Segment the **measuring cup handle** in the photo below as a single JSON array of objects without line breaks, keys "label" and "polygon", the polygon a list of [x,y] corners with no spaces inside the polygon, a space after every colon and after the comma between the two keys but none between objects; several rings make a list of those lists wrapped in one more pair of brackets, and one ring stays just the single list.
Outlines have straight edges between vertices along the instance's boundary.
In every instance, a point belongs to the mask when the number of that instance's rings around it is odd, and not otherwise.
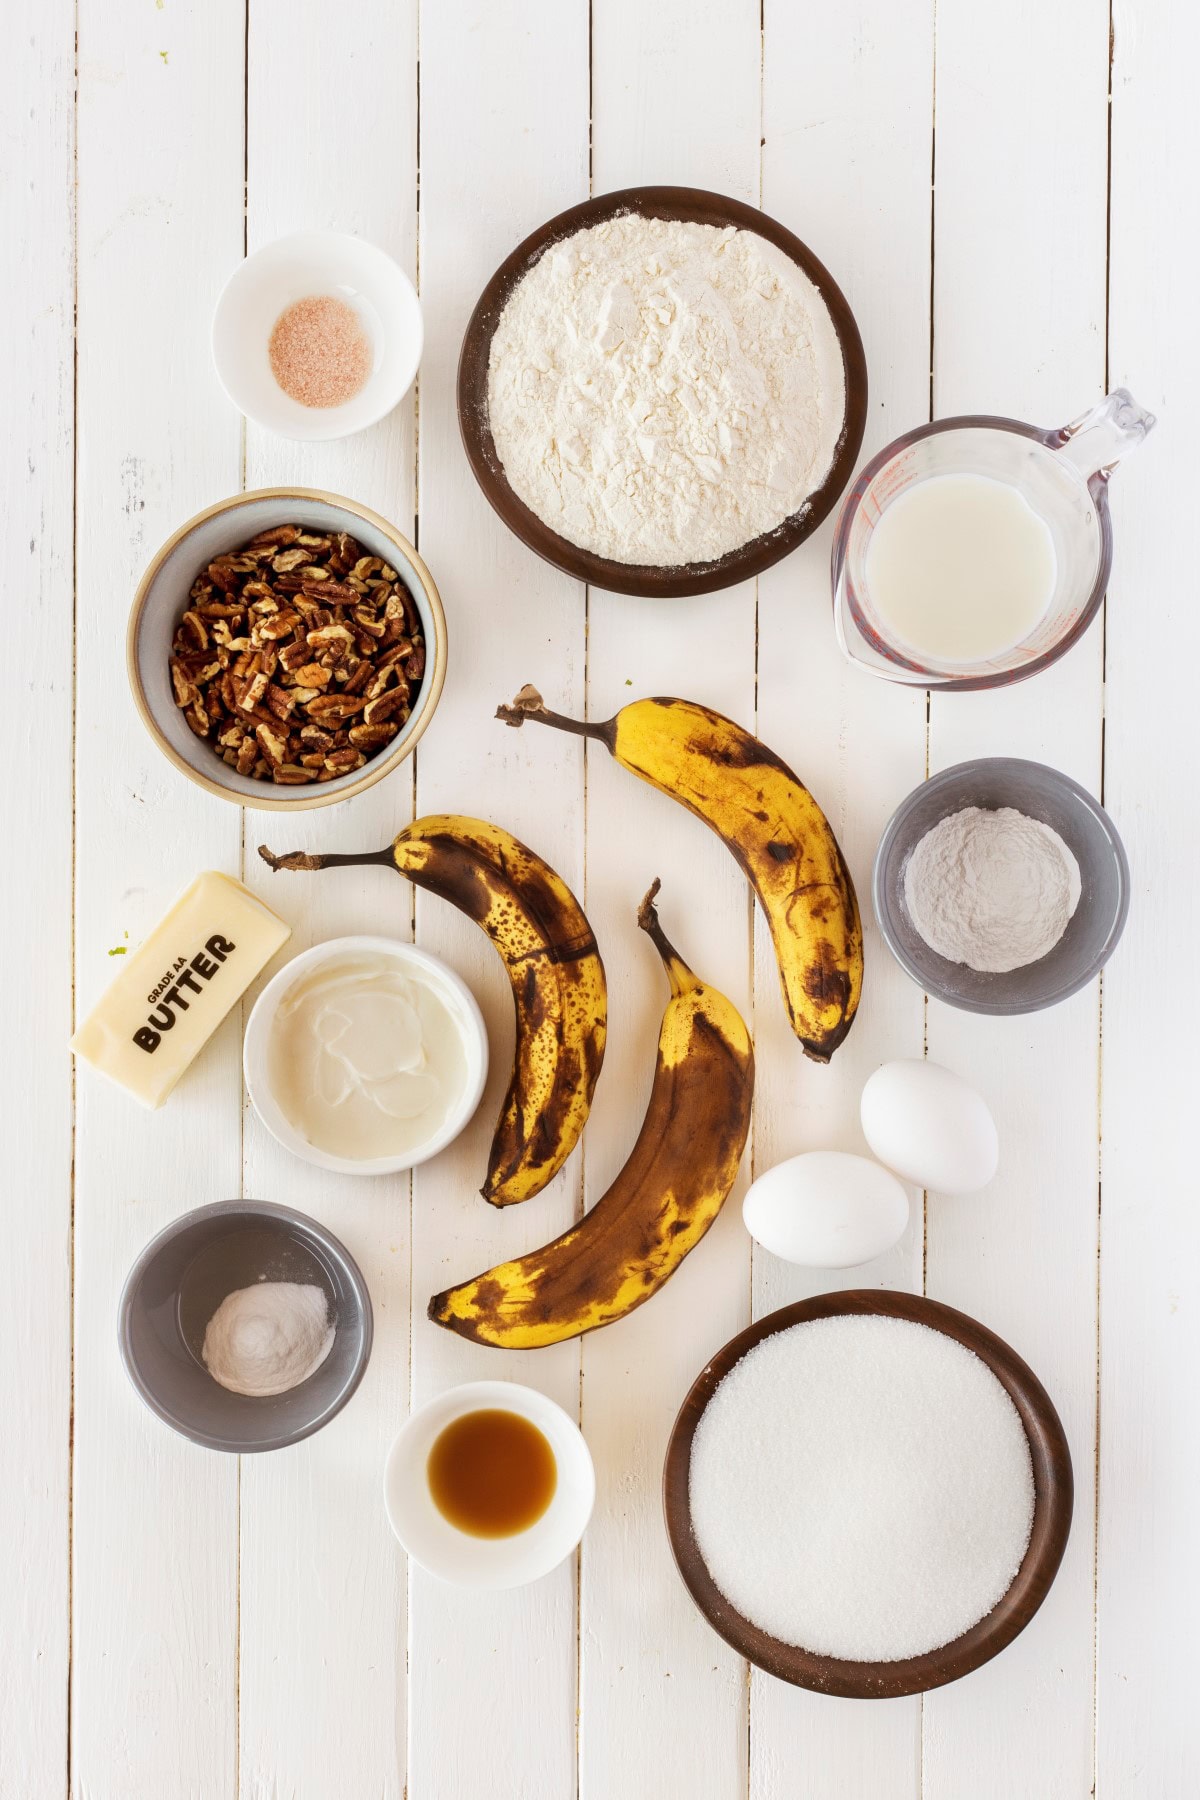
[{"label": "measuring cup handle", "polygon": [[1126,388],[1118,388],[1109,393],[1102,402],[1060,429],[1055,435],[1055,448],[1077,466],[1087,479],[1097,475],[1105,479],[1122,456],[1142,442],[1156,422],[1155,416],[1137,402]]}]

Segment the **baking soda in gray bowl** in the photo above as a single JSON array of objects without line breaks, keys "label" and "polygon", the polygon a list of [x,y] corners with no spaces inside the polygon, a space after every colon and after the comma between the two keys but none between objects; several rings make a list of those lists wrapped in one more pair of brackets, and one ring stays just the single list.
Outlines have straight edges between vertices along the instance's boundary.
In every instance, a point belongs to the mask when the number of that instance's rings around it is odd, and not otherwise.
[{"label": "baking soda in gray bowl", "polygon": [[744,1618],[780,1641],[821,1655],[854,1661],[889,1662],[921,1655],[956,1640],[994,1608],[1016,1578],[1031,1537],[1035,1494],[1029,1442],[1014,1403],[991,1369],[960,1342],[923,1324],[884,1315],[836,1315],[801,1323],[762,1339],[721,1380],[696,1427],[691,1453],[689,1499],[696,1544],[716,1586]]}]

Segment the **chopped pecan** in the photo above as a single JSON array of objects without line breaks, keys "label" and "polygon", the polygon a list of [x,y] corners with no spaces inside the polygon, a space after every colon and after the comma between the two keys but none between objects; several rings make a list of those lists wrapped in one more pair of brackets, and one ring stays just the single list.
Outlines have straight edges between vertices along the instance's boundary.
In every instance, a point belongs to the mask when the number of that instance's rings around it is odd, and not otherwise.
[{"label": "chopped pecan", "polygon": [[353,771],[365,765],[366,757],[362,750],[350,745],[327,754],[325,761],[325,768],[340,775]]},{"label": "chopped pecan", "polygon": [[192,733],[211,742],[215,754],[240,776],[287,786],[329,781],[360,768],[395,739],[408,716],[425,666],[425,647],[414,602],[393,567],[345,533],[326,534],[289,523],[259,534],[242,548],[218,556],[197,574],[172,640],[168,665],[175,700]]},{"label": "chopped pecan", "polygon": [[174,690],[176,705],[181,708],[187,708],[198,696],[198,690],[186,672],[183,664],[178,657],[171,657],[168,662]]},{"label": "chopped pecan", "polygon": [[399,726],[390,722],[375,724],[360,724],[349,728],[350,742],[371,757],[398,734]]},{"label": "chopped pecan", "polygon": [[328,623],[316,629],[310,629],[307,633],[307,640],[310,647],[315,650],[341,649],[342,654],[354,644],[354,638],[348,627],[339,623]]},{"label": "chopped pecan", "polygon": [[292,609],[288,608],[275,612],[272,616],[262,619],[256,627],[259,637],[272,642],[289,636],[300,625],[300,615]]},{"label": "chopped pecan", "polygon": [[397,686],[389,689],[382,694],[366,702],[363,711],[363,722],[368,725],[379,724],[391,718],[398,712],[407,707],[407,693]]},{"label": "chopped pecan", "polygon": [[[197,611],[189,609],[182,616],[177,629],[177,639],[187,640],[193,650],[204,651],[209,648],[209,634],[204,621]],[[181,649],[187,647],[187,643],[179,645]]]},{"label": "chopped pecan", "polygon": [[271,567],[278,574],[290,574],[302,566],[312,563],[314,559],[313,554],[308,550],[294,545],[282,551],[272,559]]},{"label": "chopped pecan", "polygon": [[362,710],[364,702],[358,698],[346,698],[339,694],[318,696],[307,703],[307,711],[310,717],[319,723],[326,725],[339,723]]},{"label": "chopped pecan", "polygon": [[[360,596],[358,590],[344,583],[326,577],[319,588],[320,599],[326,604],[353,604],[359,602]],[[306,571],[306,586],[319,572],[315,569]]]},{"label": "chopped pecan", "polygon": [[252,538],[245,547],[247,552],[269,548],[281,548],[295,543],[300,536],[300,528],[289,523],[262,531]]},{"label": "chopped pecan", "polygon": [[268,687],[264,696],[264,703],[267,710],[282,721],[289,721],[297,703],[297,696],[295,690],[289,690],[272,683]]},{"label": "chopped pecan", "polygon": [[270,682],[270,677],[266,672],[260,671],[245,679],[239,688],[235,678],[236,705],[240,711],[247,712],[253,711],[262,699]]},{"label": "chopped pecan", "polygon": [[334,747],[336,740],[331,732],[312,724],[301,726],[299,734],[302,743],[311,744],[317,749],[326,750]]},{"label": "chopped pecan", "polygon": [[279,766],[285,761],[287,749],[287,733],[260,723],[255,729],[255,736],[266,759],[274,766]]},{"label": "chopped pecan", "polygon": [[279,652],[280,666],[287,672],[296,671],[309,660],[309,648],[304,638],[281,646]]}]

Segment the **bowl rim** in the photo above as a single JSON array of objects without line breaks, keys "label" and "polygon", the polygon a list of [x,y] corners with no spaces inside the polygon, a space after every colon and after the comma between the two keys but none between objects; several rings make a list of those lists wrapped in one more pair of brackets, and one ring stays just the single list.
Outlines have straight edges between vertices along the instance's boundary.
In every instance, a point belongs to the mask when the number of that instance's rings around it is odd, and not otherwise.
[{"label": "bowl rim", "polygon": [[[1053,1403],[1035,1374],[1007,1343],[971,1316],[920,1294],[888,1289],[854,1289],[827,1293],[787,1305],[759,1319],[731,1339],[707,1363],[685,1396],[669,1438],[663,1472],[663,1502],[667,1533],[677,1569],[696,1606],[715,1632],[751,1663],[785,1682],[821,1693],[860,1699],[893,1698],[930,1690],[956,1680],[989,1661],[1017,1637],[1041,1606],[1056,1576],[1069,1536],[1073,1507],[1073,1472],[1066,1436]],[[723,1377],[755,1344],[798,1323],[845,1314],[897,1317],[938,1329],[978,1355],[1002,1383],[1017,1409],[1029,1444],[1036,1489],[1031,1539],[1014,1581],[992,1610],[960,1637],[933,1651],[891,1662],[858,1661],[824,1656],[782,1642],[742,1616],[721,1593],[705,1565],[693,1532],[688,1491],[692,1440],[704,1410]]]},{"label": "bowl rim", "polygon": [[[409,941],[376,933],[352,933],[319,941],[293,956],[279,968],[259,993],[248,1017],[243,1038],[242,1069],[246,1089],[258,1120],[281,1147],[301,1160],[326,1172],[361,1177],[385,1176],[408,1171],[439,1155],[466,1129],[482,1099],[488,1077],[490,1048],[485,1021],[475,996],[458,972],[441,958]],[[338,954],[349,954],[356,950],[373,950],[430,968],[458,995],[471,1026],[479,1057],[479,1071],[464,1090],[458,1123],[448,1132],[445,1127],[417,1151],[392,1158],[375,1158],[357,1162],[325,1151],[303,1139],[275,1101],[266,1068],[266,1050],[271,1026],[283,997],[302,972]],[[263,1099],[270,1100],[272,1116],[265,1109]],[[252,1075],[252,1055],[256,1065]]]},{"label": "bowl rim", "polygon": [[[289,1447],[316,1433],[341,1412],[360,1386],[373,1348],[373,1308],[369,1289],[358,1263],[338,1237],[312,1216],[285,1205],[248,1199],[208,1203],[188,1210],[160,1229],[145,1245],[126,1274],[118,1305],[118,1345],[123,1366],[132,1387],[151,1412],[182,1436],[203,1447],[229,1454],[258,1454]],[[221,1216],[247,1218],[265,1217],[280,1224],[296,1227],[313,1236],[340,1267],[359,1302],[361,1324],[359,1348],[353,1369],[335,1399],[316,1417],[295,1430],[264,1434],[259,1440],[238,1443],[185,1423],[147,1384],[134,1358],[131,1337],[132,1308],[141,1281],[157,1253],[186,1227]]]},{"label": "bowl rim", "polygon": [[[444,689],[448,655],[445,609],[433,577],[414,545],[389,520],[363,504],[327,490],[286,486],[245,490],[200,510],[171,533],[148,563],[135,590],[126,631],[126,669],[135,707],[149,735],[176,769],[208,793],[250,811],[312,810],[349,799],[369,788],[407,759],[428,726]],[[193,767],[166,738],[146,697],[137,660],[138,632],[151,589],[166,560],[195,529],[214,518],[262,500],[317,502],[347,511],[387,537],[416,571],[435,625],[432,652],[429,645],[417,719],[404,744],[367,762],[355,781],[330,793],[337,783],[282,789],[264,782],[264,796],[243,796]]]},{"label": "bowl rim", "polygon": [[[256,247],[238,262],[222,286],[213,309],[208,335],[212,364],[223,393],[234,408],[261,429],[287,441],[299,443],[337,442],[372,428],[391,413],[413,388],[424,352],[424,316],[417,287],[397,259],[373,240],[359,235],[326,228],[308,228],[282,234]],[[298,438],[246,405],[246,396],[235,392],[218,351],[218,333],[225,308],[240,287],[253,280],[252,269],[265,255],[303,240],[322,240],[330,250],[339,244],[350,244],[384,262],[406,290],[414,310],[416,325],[415,353],[410,373],[398,392],[355,422],[339,429],[311,431]],[[370,377],[364,387],[369,392]],[[341,409],[331,407],[330,414]]]},{"label": "bowl rim", "polygon": [[[470,466],[484,495],[501,520],[526,546],[553,566],[592,587],[643,598],[696,596],[729,587],[764,572],[813,534],[833,510],[851,478],[864,436],[868,393],[867,367],[861,336],[846,297],[828,269],[802,241],[770,214],[735,198],[702,188],[665,185],[640,185],[600,194],[559,212],[525,237],[500,264],[483,288],[466,327],[459,356],[456,389],[460,433]],[[846,394],[842,430],[825,478],[803,507],[772,530],[713,562],[661,567],[618,562],[575,546],[548,527],[517,495],[508,482],[495,450],[487,414],[487,369],[491,341],[501,313],[515,287],[555,240],[623,213],[732,227],[761,235],[798,265],[818,289],[830,314],[842,354]]]},{"label": "bowl rim", "polygon": [[[950,766],[917,785],[898,805],[881,834],[872,866],[871,887],[873,912],[883,939],[898,964],[923,991],[957,1010],[990,1017],[1026,1016],[1060,1004],[1089,985],[1101,973],[1120,941],[1129,915],[1131,874],[1124,843],[1107,809],[1087,788],[1063,771],[1031,759],[1000,755],[968,759]],[[919,965],[896,936],[884,895],[883,871],[885,860],[911,811],[923,796],[948,788],[980,769],[1003,771],[1033,770],[1067,793],[1094,818],[1112,850],[1117,867],[1119,890],[1116,910],[1099,956],[1086,971],[1037,999],[1017,1005],[1005,997],[961,996],[947,991],[934,972]]]},{"label": "bowl rim", "polygon": [[[384,1507],[390,1529],[410,1560],[443,1584],[478,1592],[510,1591],[543,1579],[577,1550],[594,1512],[596,1493],[595,1462],[578,1421],[552,1396],[523,1382],[493,1377],[452,1384],[413,1408],[396,1433],[385,1457],[382,1482]],[[393,1514],[392,1495],[394,1472],[410,1440],[415,1436],[431,1411],[450,1406],[445,1419],[446,1425],[466,1411],[489,1407],[516,1411],[536,1424],[537,1420],[519,1402],[533,1400],[538,1408],[548,1408],[562,1423],[577,1460],[576,1471],[583,1479],[585,1504],[581,1505],[579,1522],[570,1547],[532,1573],[510,1578],[501,1573],[492,1578],[462,1580],[427,1561],[407,1544]],[[501,1548],[521,1533],[509,1538],[489,1540]],[[542,1520],[535,1520],[528,1530],[535,1533]]]}]

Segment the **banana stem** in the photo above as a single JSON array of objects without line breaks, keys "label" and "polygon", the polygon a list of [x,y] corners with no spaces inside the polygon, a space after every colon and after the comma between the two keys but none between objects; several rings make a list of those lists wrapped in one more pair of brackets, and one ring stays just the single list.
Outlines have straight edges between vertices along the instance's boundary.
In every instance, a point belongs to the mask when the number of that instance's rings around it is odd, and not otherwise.
[{"label": "banana stem", "polygon": [[661,886],[660,880],[656,878],[638,908],[637,924],[651,939],[661,958],[670,983],[673,995],[679,995],[698,987],[702,984],[670,942],[662,928],[655,902]]},{"label": "banana stem", "polygon": [[377,864],[394,868],[393,846],[373,853],[343,854],[335,853],[316,854],[298,851],[277,855],[264,845],[259,845],[258,854],[273,871],[318,871],[329,867]]},{"label": "banana stem", "polygon": [[512,727],[520,728],[528,719],[574,735],[601,741],[611,750],[615,724],[614,720],[599,722],[577,720],[547,709],[537,689],[527,683],[518,693],[511,704],[501,705],[496,710],[496,717]]}]

